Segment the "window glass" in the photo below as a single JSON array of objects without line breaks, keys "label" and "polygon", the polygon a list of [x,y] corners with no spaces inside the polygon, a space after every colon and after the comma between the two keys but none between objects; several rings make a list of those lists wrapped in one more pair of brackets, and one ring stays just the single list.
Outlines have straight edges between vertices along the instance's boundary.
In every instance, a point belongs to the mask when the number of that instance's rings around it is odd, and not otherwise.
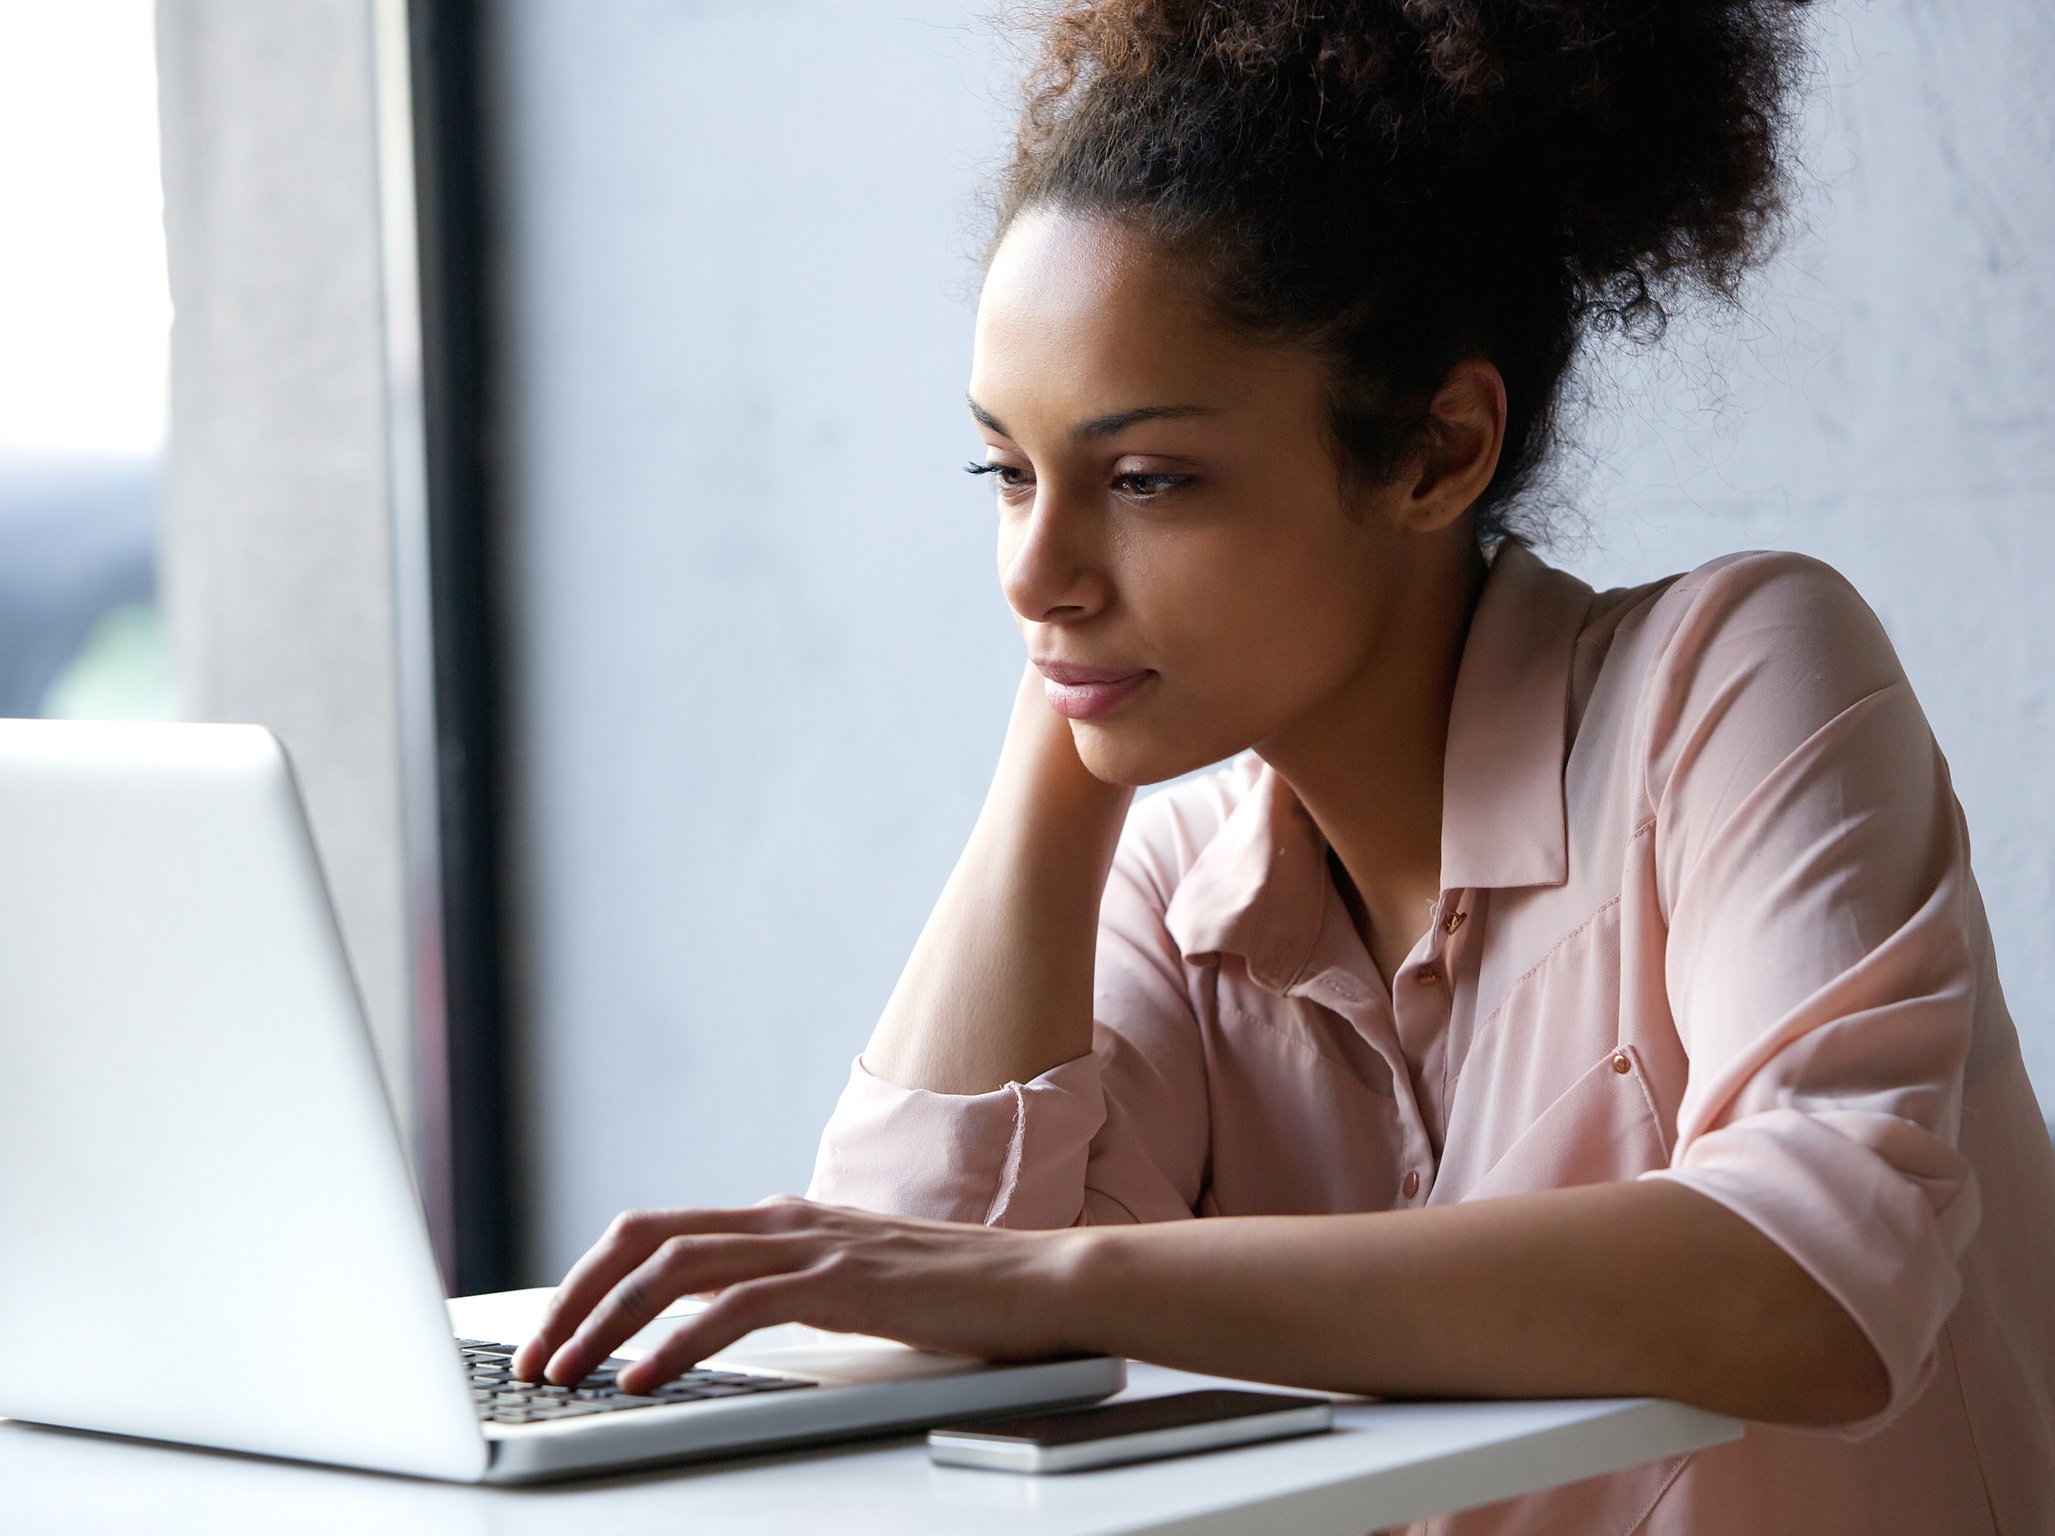
[{"label": "window glass", "polygon": [[163,719],[176,712],[175,690],[156,584],[158,472],[165,444],[170,308],[163,237],[152,5],[148,0],[97,0],[89,5],[0,0],[0,243],[0,715]]}]

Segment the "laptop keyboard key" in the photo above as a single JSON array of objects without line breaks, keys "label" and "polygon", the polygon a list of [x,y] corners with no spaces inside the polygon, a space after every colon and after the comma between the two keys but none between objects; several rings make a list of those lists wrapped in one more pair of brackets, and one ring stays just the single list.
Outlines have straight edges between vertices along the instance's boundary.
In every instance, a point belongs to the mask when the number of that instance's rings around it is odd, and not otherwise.
[{"label": "laptop keyboard key", "polygon": [[694,1368],[647,1395],[624,1394],[617,1385],[618,1373],[632,1362],[622,1357],[608,1357],[572,1387],[521,1381],[511,1376],[511,1358],[516,1346],[489,1341],[457,1340],[465,1360],[470,1394],[482,1419],[492,1423],[523,1424],[653,1406],[672,1405],[816,1385],[808,1380]]}]

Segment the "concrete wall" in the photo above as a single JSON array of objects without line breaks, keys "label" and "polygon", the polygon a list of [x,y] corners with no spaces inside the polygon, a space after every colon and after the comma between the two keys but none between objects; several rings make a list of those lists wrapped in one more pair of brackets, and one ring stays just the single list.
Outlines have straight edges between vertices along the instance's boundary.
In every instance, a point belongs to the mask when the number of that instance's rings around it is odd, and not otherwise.
[{"label": "concrete wall", "polygon": [[292,754],[395,1105],[410,1123],[412,1077],[400,805],[373,40],[368,0],[157,0],[157,35],[168,260],[174,312],[162,578],[184,710],[190,718],[260,722],[278,732]]},{"label": "concrete wall", "polygon": [[[964,420],[976,224],[971,195],[1009,130],[1003,54],[957,2],[508,1],[494,43],[505,267],[504,473],[511,492],[519,959],[525,999],[519,1099],[533,1222],[528,1278],[550,1281],[622,1205],[740,1203],[805,1185],[818,1130],[969,830],[999,744],[1020,652],[994,573],[990,499],[956,470],[977,448]],[[1621,363],[1571,487],[1593,535],[1554,557],[1602,585],[1644,580],[1735,548],[1811,549],[1845,569],[1888,620],[1956,771],[2011,998],[2047,1100],[2055,1104],[2055,809],[2049,779],[2051,614],[2040,594],[2055,428],[2049,406],[2054,127],[2041,86],[2055,29],[2031,0],[2003,0],[1942,23],[1929,7],[1900,0],[1823,17],[1824,97],[1808,128],[1808,225],[1751,301],[1751,319],[1708,337],[1681,323],[1670,367]]]}]

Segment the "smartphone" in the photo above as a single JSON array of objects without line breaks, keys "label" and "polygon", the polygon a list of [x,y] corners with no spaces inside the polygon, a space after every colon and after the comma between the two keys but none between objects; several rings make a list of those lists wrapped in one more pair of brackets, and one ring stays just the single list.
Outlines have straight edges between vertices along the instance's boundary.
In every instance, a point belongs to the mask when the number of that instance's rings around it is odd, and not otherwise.
[{"label": "smartphone", "polygon": [[1065,1410],[1032,1413],[936,1427],[927,1435],[931,1460],[941,1464],[1036,1473],[1069,1471],[1145,1460],[1228,1446],[1320,1432],[1333,1428],[1332,1402],[1329,1398],[1228,1389],[1203,1389]]}]

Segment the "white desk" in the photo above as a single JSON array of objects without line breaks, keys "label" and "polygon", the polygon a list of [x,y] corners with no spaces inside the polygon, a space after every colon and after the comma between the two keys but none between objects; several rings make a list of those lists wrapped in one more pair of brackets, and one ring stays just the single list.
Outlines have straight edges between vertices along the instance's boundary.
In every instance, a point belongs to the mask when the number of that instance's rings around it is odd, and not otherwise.
[{"label": "white desk", "polygon": [[[1038,1477],[932,1465],[918,1433],[540,1487],[503,1489],[446,1485],[60,1432],[0,1421],[0,1530],[11,1536],[139,1532],[226,1536],[326,1536],[500,1536],[709,1532],[859,1536],[885,1532],[991,1536],[1100,1536],[1137,1532],[1262,1532],[1282,1536],[1349,1536],[1718,1443],[1739,1436],[1738,1422],[1676,1404],[1644,1400],[1435,1404],[1337,1402],[1336,1432],[1134,1466]],[[513,1337],[542,1292],[451,1303],[460,1333]],[[1218,1379],[1134,1364],[1125,1397],[1221,1384]],[[163,1361],[167,1352],[150,1347],[138,1355]]]}]

